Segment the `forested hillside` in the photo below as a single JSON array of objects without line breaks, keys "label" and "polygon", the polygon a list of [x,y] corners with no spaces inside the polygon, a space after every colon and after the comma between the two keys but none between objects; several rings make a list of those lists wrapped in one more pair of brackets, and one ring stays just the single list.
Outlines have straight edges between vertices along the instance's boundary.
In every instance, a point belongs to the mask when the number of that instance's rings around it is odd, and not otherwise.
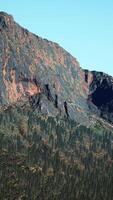
[{"label": "forested hillside", "polygon": [[84,126],[77,124],[73,121],[66,118],[57,118],[50,116],[36,114],[38,113],[25,106],[20,108],[20,105],[13,108],[9,108],[5,110],[1,109],[0,116],[0,190],[0,199],[3,200],[77,200],[112,200],[113,194],[113,140],[113,133],[103,127],[99,121],[93,128],[87,128]]}]

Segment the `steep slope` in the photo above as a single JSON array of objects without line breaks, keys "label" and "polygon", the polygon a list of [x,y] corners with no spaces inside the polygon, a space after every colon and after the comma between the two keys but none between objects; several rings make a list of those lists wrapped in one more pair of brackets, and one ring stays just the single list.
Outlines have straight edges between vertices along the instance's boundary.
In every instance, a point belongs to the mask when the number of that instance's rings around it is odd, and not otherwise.
[{"label": "steep slope", "polygon": [[[1,48],[0,57],[0,102],[1,106],[5,105],[6,106],[17,103],[18,101],[29,102],[33,109],[37,109],[46,114],[55,116],[58,115],[64,115],[81,123],[88,124],[90,123],[90,117],[93,113],[106,119],[111,122],[113,122],[112,117],[112,110],[113,85],[112,78],[107,75],[106,76],[101,73],[95,72],[90,72],[86,70],[81,69],[77,60],[56,43],[41,38],[31,33],[27,30],[18,25],[14,20],[13,17],[4,12],[0,12],[0,50]],[[107,95],[106,98],[102,98],[107,102],[102,102],[100,95]],[[109,99],[107,97],[110,93]]]},{"label": "steep slope", "polygon": [[29,118],[26,111],[26,107],[23,108],[19,107],[8,109],[4,111],[0,111],[0,199],[3,200],[73,200],[104,200],[112,200],[113,194],[113,140],[113,131],[108,130],[99,122],[92,128],[87,128],[81,124],[77,125],[74,120],[62,119],[58,117],[53,117],[46,115],[40,115],[36,112],[32,112],[31,107],[29,110]]},{"label": "steep slope", "polygon": [[113,123],[113,79],[112,77],[107,75],[107,74],[100,72],[96,72],[94,71],[92,72],[93,76],[93,80],[90,86],[90,92],[89,99],[98,109],[101,117],[112,123]]},{"label": "steep slope", "polygon": [[112,118],[113,108],[112,102],[113,96],[113,78],[101,72],[92,72],[81,69],[77,60],[57,44],[41,38],[29,32],[25,29],[16,24],[11,16],[2,12],[0,14],[0,106],[0,200],[60,200],[58,199],[67,200],[98,200],[102,199],[107,200],[111,200],[113,196],[113,191],[112,187],[113,179],[113,125],[108,122],[113,122]]},{"label": "steep slope", "polygon": [[11,103],[15,102],[24,97],[28,96],[32,96],[40,93],[41,95],[45,90],[48,96],[50,91],[50,100],[54,102],[48,103],[43,97],[41,111],[55,114],[59,112],[53,104],[58,105],[60,111],[65,113],[65,106],[64,102],[68,103],[68,113],[71,118],[75,118],[82,121],[87,120],[88,104],[87,105],[88,89],[88,84],[85,80],[85,75],[84,71],[80,68],[79,64],[75,58],[74,58],[67,52],[57,44],[46,40],[39,37],[29,32],[25,29],[16,24],[11,16],[5,13],[1,12],[0,15],[0,49],[2,49],[0,57],[0,77],[1,85],[0,83],[1,104],[7,103]]}]

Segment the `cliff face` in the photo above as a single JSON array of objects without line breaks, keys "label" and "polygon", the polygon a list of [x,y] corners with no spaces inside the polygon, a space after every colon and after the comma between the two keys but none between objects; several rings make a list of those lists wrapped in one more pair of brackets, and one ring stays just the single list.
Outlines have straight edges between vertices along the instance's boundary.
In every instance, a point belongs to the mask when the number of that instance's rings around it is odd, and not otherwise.
[{"label": "cliff face", "polygon": [[90,94],[89,98],[92,102],[97,107],[100,112],[100,116],[109,121],[113,123],[113,79],[112,77],[107,75],[107,74],[100,72],[96,72],[94,71],[92,72],[93,76],[93,80],[90,86]]},{"label": "cliff face", "polygon": [[[7,104],[13,104],[21,100],[29,100],[30,105],[40,109],[42,113],[45,113],[56,116],[56,115],[61,114],[65,115],[80,122],[85,123],[89,122],[89,115],[94,108],[103,112],[105,103],[100,104],[97,100],[98,96],[98,88],[105,91],[106,86],[106,82],[101,80],[106,78],[101,78],[101,73],[96,73],[81,69],[77,60],[57,44],[53,42],[41,38],[31,33],[27,30],[18,25],[13,19],[13,17],[5,13],[1,12],[0,15],[0,79],[0,105]],[[112,102],[112,94],[111,98],[106,100],[108,101],[106,105],[110,104],[109,107],[110,113],[112,112],[111,108]],[[109,83],[106,90],[113,90],[109,88]],[[111,77],[107,78],[111,80]],[[112,86],[112,80],[111,83]]]}]

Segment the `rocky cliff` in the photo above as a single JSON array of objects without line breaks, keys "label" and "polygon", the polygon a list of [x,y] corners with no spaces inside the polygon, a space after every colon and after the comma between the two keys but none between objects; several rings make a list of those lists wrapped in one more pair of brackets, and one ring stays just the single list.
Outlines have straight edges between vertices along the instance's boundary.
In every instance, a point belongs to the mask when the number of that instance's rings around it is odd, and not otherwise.
[{"label": "rocky cliff", "polygon": [[89,98],[92,102],[98,109],[100,113],[100,116],[108,121],[113,123],[113,77],[107,75],[107,74],[100,72],[96,72],[94,71],[92,72],[93,76],[93,80],[90,86],[90,93]]},{"label": "rocky cliff", "polygon": [[16,103],[20,101],[28,101],[30,105],[34,109],[38,109],[40,112],[55,116],[58,115],[64,115],[68,118],[74,119],[81,123],[90,123],[90,115],[95,114],[100,115],[105,118],[112,123],[112,114],[113,108],[112,104],[113,90],[113,86],[112,77],[109,76],[102,73],[94,72],[90,72],[81,68],[77,60],[61,47],[56,43],[41,38],[31,33],[27,30],[23,28],[14,21],[13,17],[3,12],[0,12],[0,82],[0,102],[1,106],[8,106]]}]

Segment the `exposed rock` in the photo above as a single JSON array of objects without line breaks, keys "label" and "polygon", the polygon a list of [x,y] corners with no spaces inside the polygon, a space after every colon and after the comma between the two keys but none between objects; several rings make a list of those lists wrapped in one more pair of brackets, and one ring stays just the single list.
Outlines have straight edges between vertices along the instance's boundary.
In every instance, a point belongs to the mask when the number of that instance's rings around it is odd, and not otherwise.
[{"label": "exposed rock", "polygon": [[94,71],[92,72],[93,76],[93,80],[91,85],[90,86],[90,99],[94,105],[96,105],[100,112],[101,117],[102,117],[113,123],[113,79],[112,77],[107,75],[107,74],[100,72],[96,72]]},{"label": "exposed rock", "polygon": [[[87,104],[88,89],[88,85],[84,79],[84,71],[81,69],[77,60],[57,44],[47,40],[41,38],[31,33],[14,22],[13,18],[9,15],[5,13],[0,13],[0,17],[4,17],[6,23],[9,31],[4,31],[0,33],[0,47],[2,50],[0,60],[0,79],[1,83],[0,87],[0,91],[3,91],[1,103],[4,104],[4,102],[9,104],[17,101],[26,97],[35,95],[41,93],[46,95],[42,97],[42,110],[46,110],[50,114],[57,114],[56,109],[65,114],[64,105],[65,100],[68,104],[68,111],[71,118],[74,118],[78,121],[89,121],[87,113],[90,111]],[[45,100],[46,96],[48,102],[44,105]]]},{"label": "exposed rock", "polygon": [[[90,124],[90,115],[93,113],[100,115],[113,123],[112,117],[113,109],[112,99],[113,95],[113,79],[107,75],[102,73],[94,72],[90,72],[86,70],[81,69],[79,64],[76,59],[56,43],[41,38],[31,33],[27,30],[18,25],[13,19],[14,18],[6,13],[0,12],[0,47],[1,51],[0,60],[0,105],[8,104],[12,104],[24,99],[31,99],[30,103],[36,108],[40,108],[41,112],[56,116],[59,113],[77,121],[84,124]],[[41,94],[41,100],[39,97]]]},{"label": "exposed rock", "polygon": [[7,28],[6,21],[5,23],[5,18],[2,16],[0,16],[0,30],[5,29],[3,28]]}]

